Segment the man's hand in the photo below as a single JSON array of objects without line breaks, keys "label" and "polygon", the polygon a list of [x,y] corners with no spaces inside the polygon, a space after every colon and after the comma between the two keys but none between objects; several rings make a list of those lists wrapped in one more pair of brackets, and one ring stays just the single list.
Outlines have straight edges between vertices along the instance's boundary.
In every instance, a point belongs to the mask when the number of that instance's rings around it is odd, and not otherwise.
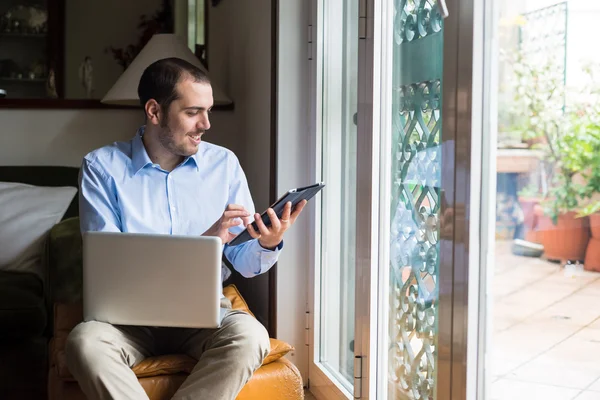
[{"label": "man's hand", "polygon": [[226,208],[223,214],[202,236],[217,236],[221,238],[223,244],[227,243],[233,239],[236,235],[228,230],[233,226],[237,226],[243,223],[246,227],[250,222],[250,214],[242,205],[230,204]]},{"label": "man's hand", "polygon": [[253,238],[258,239],[261,246],[267,249],[274,250],[283,239],[283,235],[288,228],[292,225],[300,214],[307,202],[305,199],[296,205],[292,214],[291,210],[291,202],[288,202],[285,206],[281,219],[279,219],[272,208],[267,209],[267,213],[270,219],[271,223],[270,227],[266,227],[260,216],[257,212],[254,216],[258,228],[258,232],[254,230],[252,224],[248,223],[246,225],[248,232]]}]

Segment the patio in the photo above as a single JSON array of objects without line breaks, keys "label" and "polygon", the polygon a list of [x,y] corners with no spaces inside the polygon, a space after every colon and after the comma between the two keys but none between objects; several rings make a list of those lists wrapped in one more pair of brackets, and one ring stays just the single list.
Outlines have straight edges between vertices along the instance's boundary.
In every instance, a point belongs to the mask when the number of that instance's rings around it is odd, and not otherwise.
[{"label": "patio", "polygon": [[564,267],[540,259],[515,256],[510,252],[510,241],[497,241],[496,246],[496,265],[492,283],[494,300],[490,311],[493,316],[491,328],[493,332],[490,345],[491,386],[489,399],[498,400],[538,399],[543,400],[600,400],[600,273],[588,272],[573,266]]}]

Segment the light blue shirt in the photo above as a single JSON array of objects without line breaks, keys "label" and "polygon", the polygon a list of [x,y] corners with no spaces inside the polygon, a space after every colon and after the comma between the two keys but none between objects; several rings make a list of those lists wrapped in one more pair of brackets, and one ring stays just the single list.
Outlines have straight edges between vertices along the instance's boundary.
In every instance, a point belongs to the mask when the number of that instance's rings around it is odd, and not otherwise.
[{"label": "light blue shirt", "polygon": [[[130,142],[117,142],[93,151],[84,157],[80,173],[80,222],[82,231],[103,231],[201,236],[220,218],[228,204],[241,204],[253,215],[255,211],[245,175],[236,156],[228,149],[201,141],[197,154],[186,158],[170,173],[151,161],[142,142],[144,127],[141,127]],[[238,272],[248,278],[267,272],[276,261],[283,244],[273,251],[263,248],[255,239],[236,246],[224,246],[224,254]],[[235,233],[241,232],[245,228],[241,225],[229,229]]]}]

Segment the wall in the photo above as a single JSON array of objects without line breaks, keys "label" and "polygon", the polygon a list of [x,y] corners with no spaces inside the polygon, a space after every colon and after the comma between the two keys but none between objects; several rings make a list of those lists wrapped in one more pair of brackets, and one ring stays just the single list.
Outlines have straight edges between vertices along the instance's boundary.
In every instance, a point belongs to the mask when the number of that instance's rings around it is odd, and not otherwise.
[{"label": "wall", "polygon": [[[133,110],[0,110],[0,165],[50,165],[79,166],[82,158],[87,152],[114,141],[130,139],[135,133],[137,127],[143,123],[143,111]],[[236,131],[229,122],[228,115],[221,113],[214,113],[212,133],[220,131],[226,142],[234,140],[228,139],[229,133]]]},{"label": "wall", "polygon": [[[309,104],[310,88],[307,35],[310,2],[291,0],[279,0],[278,52],[278,69],[277,94],[278,98],[277,139],[277,191],[281,192],[293,187],[305,186],[314,182],[315,171],[314,153],[314,139],[311,135]],[[277,278],[277,335],[292,344],[297,350],[288,357],[297,366],[306,384],[308,376],[308,349],[305,344],[305,314],[307,310],[309,275],[313,257],[311,232],[315,218],[315,201],[311,201],[293,227],[286,234],[287,247],[280,257]]]},{"label": "wall", "polygon": [[0,134],[0,165],[52,165],[79,166],[84,155],[91,150],[116,140],[124,140],[132,136],[143,117],[142,111],[118,110],[96,110],[92,111],[68,110],[0,110],[1,129]]},{"label": "wall", "polygon": [[[65,98],[86,98],[86,92],[79,79],[79,67],[86,56],[90,56],[92,60],[94,83],[94,91],[93,98],[102,98],[111,87],[123,71],[122,67],[114,60],[111,53],[105,53],[105,47],[125,48],[129,45],[136,44],[142,31],[137,26],[142,15],[151,18],[161,5],[162,0],[127,0],[127,7],[123,7],[123,0],[94,0],[90,1],[72,0],[65,0]],[[106,29],[108,23],[111,29]]]},{"label": "wall", "polygon": [[209,28],[208,69],[212,80],[220,85],[223,90],[235,101],[235,111],[227,116],[233,121],[234,131],[215,134],[215,142],[226,144],[236,152],[245,171],[254,197],[256,208],[262,211],[269,205],[270,144],[271,38],[271,0],[254,0],[250,1],[224,1],[209,10]]},{"label": "wall", "polygon": [[[600,26],[597,22],[600,15],[600,2],[596,1],[592,2],[585,0],[569,0],[568,5],[567,38],[567,85],[572,88],[576,97],[581,92],[580,88],[585,85],[589,85],[589,77],[582,71],[588,63],[593,63],[597,69],[600,64],[600,52],[593,50],[590,46],[590,39],[596,39],[600,34]],[[594,77],[595,81],[599,78]]]},{"label": "wall", "polygon": [[[209,140],[229,148],[236,153],[246,174],[257,212],[261,212],[267,208],[270,203],[270,178],[271,80],[271,0],[254,0],[252,1],[224,1],[209,10],[208,61],[208,68],[212,81],[220,86],[235,102],[235,110],[222,118],[231,124],[232,130],[225,132],[212,128],[213,133]],[[232,280],[247,299],[250,307],[261,322],[273,333],[275,327],[269,326],[269,288],[273,273],[268,273],[249,280],[237,275]]]}]

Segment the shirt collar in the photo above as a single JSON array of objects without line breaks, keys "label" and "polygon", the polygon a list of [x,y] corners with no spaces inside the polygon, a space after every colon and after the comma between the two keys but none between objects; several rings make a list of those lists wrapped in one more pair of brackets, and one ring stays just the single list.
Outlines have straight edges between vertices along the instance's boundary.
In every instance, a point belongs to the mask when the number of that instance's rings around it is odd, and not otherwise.
[{"label": "shirt collar", "polygon": [[[143,135],[145,130],[145,126],[141,126],[137,131],[135,136],[132,141],[132,163],[134,176],[142,169],[149,164],[153,164],[146,150],[142,140]],[[180,165],[185,165],[189,161],[193,162],[197,170],[199,170],[198,152],[192,156],[186,157]]]},{"label": "shirt collar", "polygon": [[188,161],[193,162],[196,167],[196,168],[199,172],[200,167],[199,166],[199,161],[198,159],[200,150],[200,146],[202,146],[202,141],[199,146],[198,150],[194,155],[187,157],[186,157],[182,163],[182,165],[186,164]]},{"label": "shirt collar", "polygon": [[132,141],[132,161],[133,171],[134,175],[147,165],[152,163],[148,155],[142,140],[142,137],[144,133],[145,126],[141,126],[137,131],[135,136]]}]

